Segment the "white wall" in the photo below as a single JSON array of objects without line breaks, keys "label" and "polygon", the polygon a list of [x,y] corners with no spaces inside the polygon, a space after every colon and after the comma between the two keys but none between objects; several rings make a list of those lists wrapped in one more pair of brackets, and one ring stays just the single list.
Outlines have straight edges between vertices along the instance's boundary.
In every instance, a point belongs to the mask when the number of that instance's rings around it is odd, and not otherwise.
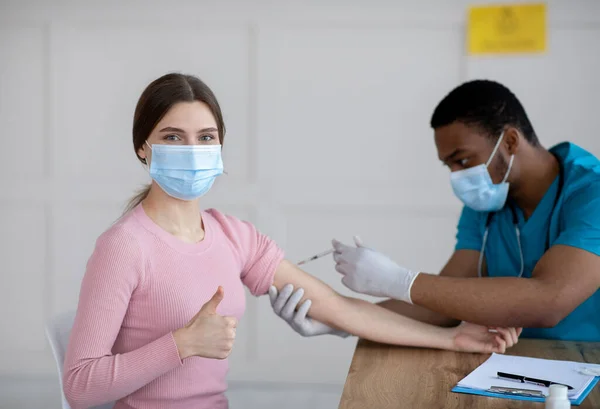
[{"label": "white wall", "polygon": [[[213,88],[222,103],[228,128],[224,159],[229,175],[222,178],[204,203],[254,222],[261,230],[275,238],[293,261],[326,249],[332,236],[348,241],[354,233],[405,265],[433,272],[438,271],[452,251],[459,204],[451,194],[447,172],[438,162],[428,121],[434,107],[450,89],[468,78],[491,78],[506,83],[523,102],[544,145],[569,139],[600,155],[596,124],[600,87],[600,1],[549,1],[549,53],[537,57],[466,58],[463,49],[467,1],[242,1],[0,1],[0,224],[2,233],[0,251],[0,380],[53,376],[54,366],[42,329],[47,318],[76,305],[79,284],[96,238],[119,215],[125,201],[148,176],[134,157],[130,133],[134,104],[146,83],[172,69],[199,75]],[[355,343],[355,339],[300,338],[272,314],[267,298],[249,300],[232,359],[231,380],[344,383]],[[346,294],[328,258],[308,266],[309,271]],[[0,408],[7,392],[0,387]]]}]

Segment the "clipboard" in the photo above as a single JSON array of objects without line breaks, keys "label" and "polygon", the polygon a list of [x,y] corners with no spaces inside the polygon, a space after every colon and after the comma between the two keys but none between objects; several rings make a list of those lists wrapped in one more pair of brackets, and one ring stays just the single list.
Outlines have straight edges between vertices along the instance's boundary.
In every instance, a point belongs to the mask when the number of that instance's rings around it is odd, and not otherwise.
[{"label": "clipboard", "polygon": [[[496,389],[480,390],[456,386],[450,391],[457,393],[462,393],[483,396],[516,400],[538,402],[545,402],[545,397],[533,396],[525,394],[501,392]],[[571,404],[578,407],[585,399],[597,384],[600,380],[600,377],[596,377],[576,400],[570,400]],[[519,390],[517,387],[515,390]]]},{"label": "clipboard", "polygon": [[577,406],[581,404],[600,380],[600,364],[595,364],[570,361],[554,360],[499,354],[492,354],[488,359],[459,381],[451,390],[452,392],[508,399],[538,402],[545,402],[549,387],[533,382],[519,382],[499,375],[505,374],[516,374],[534,380],[546,379],[564,385],[572,385],[567,395],[572,405]]}]

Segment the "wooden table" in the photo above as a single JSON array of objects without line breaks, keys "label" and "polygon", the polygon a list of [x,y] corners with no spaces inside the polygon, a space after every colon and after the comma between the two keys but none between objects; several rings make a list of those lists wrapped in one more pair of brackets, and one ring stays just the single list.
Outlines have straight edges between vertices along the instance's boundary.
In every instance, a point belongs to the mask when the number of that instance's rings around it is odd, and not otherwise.
[{"label": "wooden table", "polygon": [[[445,351],[383,345],[363,340],[359,340],[348,374],[339,408],[344,409],[390,408],[431,409],[475,408],[480,409],[507,408],[544,408],[544,403],[484,397],[466,394],[452,393],[451,389],[464,377],[487,359],[490,355],[461,353]],[[600,343],[582,343],[525,339],[520,339],[518,344],[508,350],[506,354],[543,358],[595,363],[600,363]],[[585,399],[579,408],[600,408],[600,384]]]}]

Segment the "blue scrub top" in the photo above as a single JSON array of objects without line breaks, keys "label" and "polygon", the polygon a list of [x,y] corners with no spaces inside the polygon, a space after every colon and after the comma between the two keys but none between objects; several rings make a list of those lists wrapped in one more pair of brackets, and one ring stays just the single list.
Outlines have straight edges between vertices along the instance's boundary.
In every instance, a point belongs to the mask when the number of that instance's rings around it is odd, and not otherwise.
[{"label": "blue scrub top", "polygon": [[[525,220],[521,209],[513,205],[517,215],[524,260],[524,270],[523,277],[530,278],[534,267],[546,251],[546,242],[550,231],[550,246],[559,244],[579,248],[600,256],[600,161],[593,155],[575,144],[564,142],[549,149],[560,161],[563,168],[564,179],[562,191],[553,212],[553,208],[558,191],[558,177],[552,184],[528,220]],[[484,255],[486,260],[487,272],[490,277],[503,277],[518,276],[521,264],[517,239],[513,222],[513,215],[508,202],[506,206],[495,214],[490,223]],[[600,341],[600,290],[598,290],[553,328],[524,328],[522,337],[583,341]],[[464,206],[458,225],[456,250],[465,249],[480,251],[488,213],[475,211]],[[566,271],[563,273],[577,275],[577,271]]]}]

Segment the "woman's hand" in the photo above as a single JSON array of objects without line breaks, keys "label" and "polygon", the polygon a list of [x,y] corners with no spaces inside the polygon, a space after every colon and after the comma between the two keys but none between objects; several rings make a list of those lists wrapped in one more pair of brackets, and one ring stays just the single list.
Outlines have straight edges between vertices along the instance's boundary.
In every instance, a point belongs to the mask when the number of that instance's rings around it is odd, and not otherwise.
[{"label": "woman's hand", "polygon": [[190,356],[197,356],[209,358],[222,359],[227,358],[232,349],[236,333],[237,319],[233,317],[226,317],[218,315],[216,311],[217,307],[224,297],[224,290],[220,285],[216,292],[213,296],[190,321],[186,326],[177,330],[173,334],[179,353],[181,360]]},{"label": "woman's hand", "polygon": [[465,322],[463,322],[456,327],[451,329],[452,333],[452,345],[454,350],[464,352],[499,353],[503,353],[518,342],[518,338],[522,332],[522,328],[491,328]]}]

